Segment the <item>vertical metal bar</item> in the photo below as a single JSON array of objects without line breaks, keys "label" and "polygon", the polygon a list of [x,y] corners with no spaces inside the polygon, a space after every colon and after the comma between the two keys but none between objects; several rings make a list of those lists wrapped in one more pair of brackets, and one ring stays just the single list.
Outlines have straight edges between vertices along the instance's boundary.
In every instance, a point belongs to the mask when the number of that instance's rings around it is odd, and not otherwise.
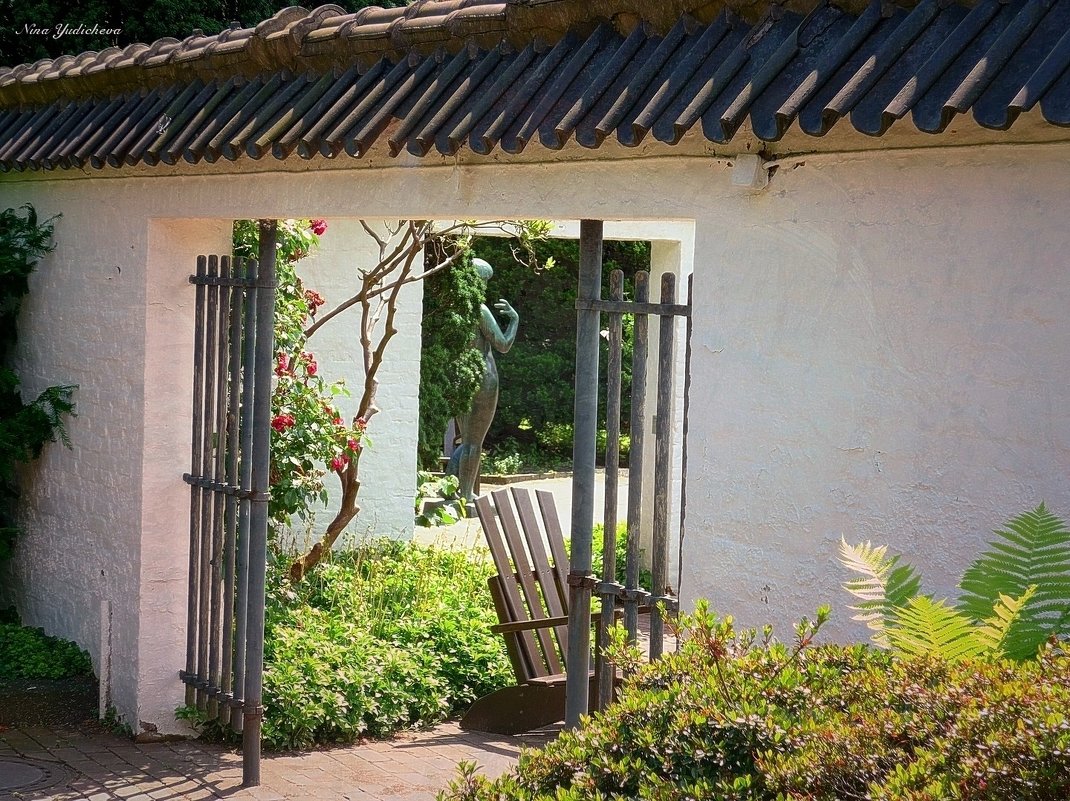
[{"label": "vertical metal bar", "polygon": [[249,549],[247,640],[243,735],[243,787],[256,786],[260,784],[260,733],[263,714],[262,701],[266,557],[269,490],[271,393],[273,353],[273,333],[277,220],[259,220],[259,272],[256,297],[257,312],[255,357],[253,365],[254,377],[253,419],[254,424]]},{"label": "vertical metal bar", "polygon": [[[672,315],[660,315],[659,350],[655,442],[655,461],[652,560],[652,603],[667,601],[668,577],[668,502],[671,473],[671,451],[672,395],[675,319]],[[660,657],[663,651],[664,623],[661,614],[655,613],[651,615],[650,636],[650,660]],[[676,294],[675,275],[669,273],[662,276],[660,303],[675,304]]]},{"label": "vertical metal bar", "polygon": [[[642,596],[639,585],[641,504],[643,495],[643,477],[645,465],[647,363],[649,331],[648,314],[634,314],[632,371],[629,470],[626,570],[624,601],[624,618],[629,642],[633,644],[637,641],[638,621],[638,609]],[[649,303],[649,274],[645,271],[636,272],[634,280],[636,303]]]},{"label": "vertical metal bar", "polygon": [[[242,385],[239,423],[240,431],[240,485],[241,493],[239,504],[236,563],[236,614],[234,644],[234,676],[231,724],[236,733],[243,730],[245,692],[248,597],[250,514],[250,495],[252,483],[253,439],[253,366],[255,359],[256,324],[257,320],[256,289],[250,286],[245,291],[243,327]],[[258,280],[258,266],[255,260],[244,261],[244,275],[247,281],[254,282]]]},{"label": "vertical metal bar", "polygon": [[[203,711],[207,710],[209,679],[209,648],[210,634],[209,625],[210,581],[212,550],[212,516],[213,504],[210,490],[202,486],[201,491],[200,571],[198,634],[197,707]],[[207,285],[206,290],[207,298],[204,376],[202,439],[202,459],[198,475],[206,478],[212,474],[212,424],[214,420],[215,387],[216,371],[215,365],[218,301],[218,285]],[[212,255],[208,257],[206,277],[210,279],[218,276],[218,256]]]},{"label": "vertical metal bar", "polygon": [[[219,695],[224,686],[221,671],[223,660],[223,573],[224,506],[226,495],[217,488],[212,491],[212,594],[209,602],[211,634],[209,638],[209,717],[214,719],[227,712],[226,707],[220,710]],[[212,468],[212,480],[217,484],[226,481],[227,462],[227,398],[230,344],[228,339],[230,335],[230,287],[221,282],[219,289],[219,314],[216,361],[215,412],[213,428],[212,446],[215,450]],[[219,278],[230,279],[230,256],[219,257]]]},{"label": "vertical metal bar", "polygon": [[[196,702],[196,691],[194,686],[188,682],[197,672],[200,557],[200,526],[202,490],[198,487],[190,485],[190,543],[189,552],[185,678],[187,682],[185,692],[185,704],[192,707]],[[202,428],[204,329],[205,285],[197,283],[195,295],[193,389],[193,410],[190,473],[193,477],[198,476],[201,466]],[[196,276],[202,279],[206,272],[207,258],[200,255],[197,259]]]},{"label": "vertical metal bar", "polygon": [[[688,443],[688,421],[691,379],[692,338],[693,328],[693,273],[688,278],[685,359],[682,435],[681,483],[680,504],[680,523],[677,559],[678,563],[676,592],[678,598],[682,597],[682,584],[684,549],[684,543],[686,528]],[[680,649],[679,637],[676,641],[676,650]]]},{"label": "vertical metal bar", "polygon": [[[209,691],[208,714],[212,720],[220,716],[219,696],[222,682],[221,673],[222,593],[224,518],[224,494],[217,489],[213,491],[213,521],[211,533],[211,581],[209,611]],[[216,348],[216,396],[212,446],[215,450],[211,476],[214,483],[225,482],[226,426],[228,375],[230,286],[224,283],[219,286],[217,339],[211,345]],[[229,279],[231,274],[230,256],[222,256],[219,261],[219,274],[222,279]]]},{"label": "vertical metal bar", "polygon": [[[225,502],[224,541],[223,547],[224,561],[222,631],[221,697],[223,723],[233,720],[233,711],[230,704],[233,698],[234,609],[235,595],[236,557],[237,499],[234,494],[227,494]],[[240,397],[242,312],[242,290],[236,286],[231,290],[228,317],[229,366],[226,419],[226,456],[225,483],[230,487],[238,486],[239,433],[238,414]],[[241,260],[235,259],[230,274],[236,278],[242,275]]]},{"label": "vertical metal bar", "polygon": [[[571,522],[571,545],[569,587],[569,617],[566,690],[566,726],[574,729],[579,723],[580,717],[589,710],[590,610],[593,580],[591,576],[596,443],[597,435],[599,338],[600,313],[596,310],[579,309],[577,313],[577,331],[574,420],[573,492]],[[577,299],[579,303],[600,299],[602,263],[603,223],[599,220],[581,220],[580,225],[580,257]]]},{"label": "vertical metal bar", "polygon": [[[609,350],[607,368],[607,436],[605,456],[605,499],[603,519],[603,557],[601,593],[601,613],[596,640],[596,670],[598,677],[598,709],[604,709],[613,699],[616,668],[603,654],[608,642],[608,630],[613,625],[620,586],[616,579],[616,541],[618,489],[619,482],[622,361],[622,313],[611,313],[609,317]],[[623,271],[613,270],[610,277],[610,300],[623,301]]]}]

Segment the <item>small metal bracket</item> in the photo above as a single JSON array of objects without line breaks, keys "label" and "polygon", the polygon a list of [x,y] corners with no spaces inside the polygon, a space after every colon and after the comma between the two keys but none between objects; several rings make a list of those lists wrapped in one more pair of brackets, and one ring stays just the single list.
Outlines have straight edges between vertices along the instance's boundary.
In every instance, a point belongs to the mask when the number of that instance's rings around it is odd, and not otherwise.
[{"label": "small metal bracket", "polygon": [[230,277],[200,275],[189,275],[189,284],[212,286],[249,287],[253,287],[264,286],[253,279],[232,276]]},{"label": "small metal bracket", "polygon": [[594,590],[598,583],[598,577],[592,574],[586,574],[578,572],[570,572],[567,577],[567,582],[568,586],[573,587],[585,588]]},{"label": "small metal bracket", "polygon": [[246,718],[264,718],[264,708],[262,705],[245,703],[243,706],[243,713]]},{"label": "small metal bracket", "polygon": [[663,604],[667,612],[676,613],[679,611],[679,600],[676,596],[670,595],[651,595],[649,599],[650,606],[654,606],[658,604]]},{"label": "small metal bracket", "polygon": [[608,595],[612,595],[616,597],[621,597],[621,594],[624,589],[623,585],[616,582],[606,582],[602,581],[597,583],[595,587],[595,593],[603,596]]},{"label": "small metal bracket", "polygon": [[626,602],[636,602],[641,604],[650,597],[650,593],[642,589],[635,589],[621,588],[620,597]]}]

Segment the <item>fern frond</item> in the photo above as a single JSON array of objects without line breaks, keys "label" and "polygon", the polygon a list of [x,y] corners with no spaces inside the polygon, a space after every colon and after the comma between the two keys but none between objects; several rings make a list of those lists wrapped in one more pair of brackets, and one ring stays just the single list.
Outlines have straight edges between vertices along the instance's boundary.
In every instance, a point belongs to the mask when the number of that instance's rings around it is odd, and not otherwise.
[{"label": "fern frond", "polygon": [[958,605],[959,610],[977,621],[987,621],[1003,596],[1021,599],[1031,587],[1035,587],[1006,632],[1004,650],[1008,657],[1021,660],[1034,657],[1038,648],[1051,634],[1065,634],[1070,615],[1070,532],[1065,523],[1041,505],[1020,515],[995,532],[998,538],[965,572],[959,586],[963,592]]},{"label": "fern frond", "polygon": [[887,546],[873,546],[869,541],[853,546],[841,538],[840,561],[847,568],[863,576],[845,583],[845,589],[860,600],[858,604],[849,608],[857,612],[853,619],[863,622],[874,632],[873,639],[875,643],[884,647],[891,646],[884,631],[897,610],[918,594],[920,587],[920,577],[909,563],[900,563],[900,556],[887,557]]},{"label": "fern frond", "polygon": [[896,611],[885,632],[892,649],[904,657],[937,656],[947,659],[971,658],[983,655],[987,649],[986,639],[978,634],[978,629],[969,617],[949,606],[946,600],[935,601],[927,596],[917,596],[908,600],[906,605]]},{"label": "fern frond", "polygon": [[1001,593],[989,617],[976,630],[977,636],[983,640],[987,650],[1003,655],[1016,651],[1024,645],[1012,639],[1021,636],[1022,628],[1016,624],[1020,618],[1022,610],[1034,595],[1037,588],[1034,584],[1016,599]]}]

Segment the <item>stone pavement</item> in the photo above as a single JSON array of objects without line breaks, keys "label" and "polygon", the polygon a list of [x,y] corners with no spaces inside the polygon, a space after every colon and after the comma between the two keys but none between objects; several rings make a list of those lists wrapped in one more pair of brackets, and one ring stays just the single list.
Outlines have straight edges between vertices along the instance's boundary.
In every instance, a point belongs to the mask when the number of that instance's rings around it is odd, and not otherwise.
[{"label": "stone pavement", "polygon": [[321,750],[266,755],[262,763],[262,784],[259,788],[241,789],[241,756],[233,749],[190,741],[141,745],[95,727],[25,728],[0,730],[0,799],[27,801],[170,801],[227,798],[236,801],[278,801],[282,799],[308,799],[318,801],[432,801],[455,775],[458,762],[475,761],[485,775],[496,776],[514,764],[521,747],[543,745],[554,735],[554,731],[511,737],[464,732],[453,722],[426,732],[401,735],[396,739]]}]

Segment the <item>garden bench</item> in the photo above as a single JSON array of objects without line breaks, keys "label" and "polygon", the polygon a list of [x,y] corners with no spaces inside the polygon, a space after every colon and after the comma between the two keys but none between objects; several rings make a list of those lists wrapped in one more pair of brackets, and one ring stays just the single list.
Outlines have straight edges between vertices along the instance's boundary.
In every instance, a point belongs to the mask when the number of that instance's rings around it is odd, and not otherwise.
[{"label": "garden bench", "polygon": [[[541,515],[537,517],[530,489],[502,489],[476,499],[475,507],[498,573],[487,581],[500,623],[490,630],[503,634],[517,683],[479,698],[460,722],[463,729],[515,735],[564,719],[568,608],[568,583],[569,560],[552,493],[540,490],[534,493]],[[594,671],[587,665],[591,678],[590,699],[597,699]]]}]

